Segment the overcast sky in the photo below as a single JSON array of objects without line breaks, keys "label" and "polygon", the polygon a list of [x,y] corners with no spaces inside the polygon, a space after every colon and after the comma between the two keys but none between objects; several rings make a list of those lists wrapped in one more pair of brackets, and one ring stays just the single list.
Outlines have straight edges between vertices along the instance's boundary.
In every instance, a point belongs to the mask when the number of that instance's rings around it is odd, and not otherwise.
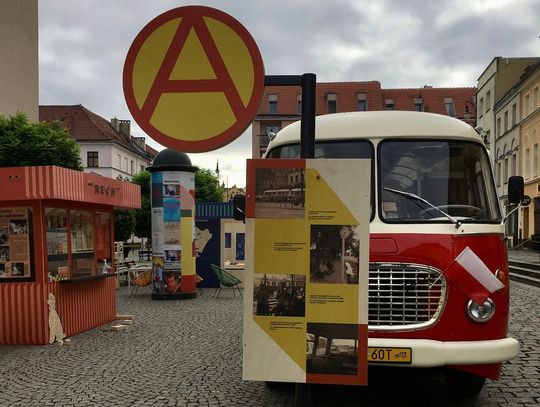
[{"label": "overcast sky", "polygon": [[[193,4],[207,5],[229,13],[243,24],[256,40],[263,58],[267,75],[316,73],[318,81],[358,81],[379,80],[383,88],[434,86],[476,86],[476,80],[493,57],[540,56],[540,0],[290,0],[200,1],[196,3],[162,0],[39,0],[40,104],[81,104],[106,119],[114,117],[132,120],[132,134],[139,136],[145,135],[132,119],[125,102],[122,87],[122,72],[126,54],[134,38],[145,25],[156,16],[172,8]],[[245,186],[245,159],[251,156],[250,128],[240,138],[223,148],[212,152],[190,155],[192,162],[200,167],[215,169],[218,156],[223,181],[240,186]],[[149,139],[148,144],[158,149],[163,148]]]}]

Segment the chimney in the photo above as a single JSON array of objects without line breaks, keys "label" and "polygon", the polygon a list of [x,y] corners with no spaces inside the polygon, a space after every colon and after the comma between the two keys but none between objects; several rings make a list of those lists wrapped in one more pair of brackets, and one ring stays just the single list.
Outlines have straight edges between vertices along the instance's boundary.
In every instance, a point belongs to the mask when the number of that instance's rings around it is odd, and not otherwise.
[{"label": "chimney", "polygon": [[145,137],[137,137],[133,136],[132,139],[142,150],[146,150]]},{"label": "chimney", "polygon": [[119,129],[118,131],[123,134],[129,138],[131,137],[130,130],[130,120],[119,120]]},{"label": "chimney", "polygon": [[111,124],[112,127],[117,131],[119,131],[119,120],[115,117],[110,120]]}]

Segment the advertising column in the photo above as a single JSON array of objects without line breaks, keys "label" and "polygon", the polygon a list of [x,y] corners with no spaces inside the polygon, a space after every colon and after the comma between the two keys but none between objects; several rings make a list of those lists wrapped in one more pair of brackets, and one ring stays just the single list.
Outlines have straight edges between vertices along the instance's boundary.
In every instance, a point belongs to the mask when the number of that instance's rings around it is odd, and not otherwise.
[{"label": "advertising column", "polygon": [[194,238],[195,195],[194,174],[197,167],[193,167],[187,154],[167,149],[157,155],[153,165],[148,169],[151,173],[152,243],[152,299],[179,299],[196,297]]},{"label": "advertising column", "polygon": [[370,200],[370,160],[289,160],[248,160],[246,215],[247,253],[244,305],[244,335],[243,376],[245,380],[335,384],[367,384],[367,315]]}]

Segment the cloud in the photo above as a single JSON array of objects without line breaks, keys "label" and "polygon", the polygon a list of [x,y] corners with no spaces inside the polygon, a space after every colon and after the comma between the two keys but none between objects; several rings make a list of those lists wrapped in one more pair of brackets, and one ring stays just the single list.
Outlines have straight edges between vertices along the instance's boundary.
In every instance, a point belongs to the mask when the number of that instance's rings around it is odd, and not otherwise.
[{"label": "cloud", "polygon": [[[262,53],[267,74],[277,75],[315,72],[319,81],[355,81],[378,80],[384,88],[397,87],[418,87],[427,84],[435,86],[475,86],[477,78],[494,56],[538,56],[540,52],[538,22],[540,18],[540,0],[441,0],[435,1],[413,0],[383,0],[370,2],[353,0],[261,0],[246,2],[223,0],[200,0],[203,5],[218,8],[235,17],[250,31]],[[132,119],[124,100],[121,80],[125,56],[135,36],[149,21],[165,11],[183,5],[171,0],[152,2],[140,0],[89,0],[82,2],[63,0],[39,0],[40,104],[67,104],[80,103],[105,118]],[[228,173],[230,182],[241,184],[244,160],[251,155],[251,139],[246,132],[236,142],[215,152],[195,155],[194,160],[213,170],[218,155],[223,174]],[[133,121],[134,135],[145,135]],[[149,141],[150,145],[160,147],[156,142]]]}]

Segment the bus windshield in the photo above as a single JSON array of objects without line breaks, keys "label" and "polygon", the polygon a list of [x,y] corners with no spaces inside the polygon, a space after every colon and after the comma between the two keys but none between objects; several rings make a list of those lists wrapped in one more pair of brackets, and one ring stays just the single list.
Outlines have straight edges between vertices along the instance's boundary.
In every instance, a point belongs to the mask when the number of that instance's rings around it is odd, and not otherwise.
[{"label": "bus windshield", "polygon": [[[500,222],[501,217],[497,203],[497,197],[493,181],[488,158],[483,147],[475,143],[461,141],[389,140],[379,144],[379,175],[380,217],[387,222],[435,222],[433,221],[450,222],[445,213],[464,222]],[[405,193],[413,194],[430,203],[431,206]]]}]

